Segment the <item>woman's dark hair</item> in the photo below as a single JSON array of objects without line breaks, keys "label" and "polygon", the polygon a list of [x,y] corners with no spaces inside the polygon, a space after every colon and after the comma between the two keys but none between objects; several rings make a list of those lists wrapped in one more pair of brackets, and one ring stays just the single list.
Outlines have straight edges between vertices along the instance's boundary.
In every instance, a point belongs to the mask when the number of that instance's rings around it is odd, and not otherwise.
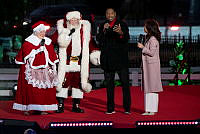
[{"label": "woman's dark hair", "polygon": [[161,33],[159,29],[159,25],[157,21],[153,19],[147,19],[145,22],[145,26],[147,30],[147,37],[146,38],[147,40],[150,39],[151,36],[154,36],[160,43],[161,37]]}]

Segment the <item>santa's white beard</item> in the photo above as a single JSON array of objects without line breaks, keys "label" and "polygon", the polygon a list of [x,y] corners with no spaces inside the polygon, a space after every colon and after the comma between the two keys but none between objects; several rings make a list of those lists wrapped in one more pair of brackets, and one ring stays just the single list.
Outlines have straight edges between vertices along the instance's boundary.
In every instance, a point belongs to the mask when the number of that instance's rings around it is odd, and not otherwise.
[{"label": "santa's white beard", "polygon": [[80,24],[74,25],[67,23],[67,26],[70,30],[74,28],[75,29],[79,29],[80,28]]}]

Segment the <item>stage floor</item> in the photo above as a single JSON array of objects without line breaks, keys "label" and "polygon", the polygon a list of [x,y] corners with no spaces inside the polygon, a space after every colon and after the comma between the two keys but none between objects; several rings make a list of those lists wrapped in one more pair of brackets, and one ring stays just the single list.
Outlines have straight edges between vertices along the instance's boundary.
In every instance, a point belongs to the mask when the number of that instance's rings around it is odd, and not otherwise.
[{"label": "stage floor", "polygon": [[122,113],[124,112],[122,104],[122,92],[120,87],[116,87],[115,92],[115,99],[116,107],[115,109],[116,113],[111,115],[105,115],[106,107],[106,91],[103,87],[103,89],[94,90],[90,93],[85,95],[84,99],[82,101],[81,106],[85,111],[85,113],[75,113],[71,112],[71,98],[65,100],[65,112],[60,114],[56,113],[51,113],[47,115],[36,115],[24,116],[22,112],[14,110],[12,108],[13,101],[0,101],[0,119],[10,119],[30,121],[36,121],[42,129],[47,129],[50,122],[67,122],[90,121],[113,121],[113,128],[136,128],[135,121],[141,121],[174,120],[195,120],[200,119],[200,85],[186,85],[182,86],[164,86],[164,92],[160,93],[159,100],[159,111],[156,115],[152,116],[144,116],[140,114],[144,112],[144,93],[140,89],[140,87],[131,87],[131,93],[132,101],[131,114],[129,115]]}]

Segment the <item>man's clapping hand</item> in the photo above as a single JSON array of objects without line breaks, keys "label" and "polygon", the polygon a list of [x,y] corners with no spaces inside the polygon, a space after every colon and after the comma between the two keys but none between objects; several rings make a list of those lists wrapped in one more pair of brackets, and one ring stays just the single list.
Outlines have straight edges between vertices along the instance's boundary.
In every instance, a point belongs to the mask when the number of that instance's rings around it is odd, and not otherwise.
[{"label": "man's clapping hand", "polygon": [[119,33],[120,35],[124,35],[123,34],[120,24],[117,24],[119,25],[115,25],[113,28],[113,31]]}]

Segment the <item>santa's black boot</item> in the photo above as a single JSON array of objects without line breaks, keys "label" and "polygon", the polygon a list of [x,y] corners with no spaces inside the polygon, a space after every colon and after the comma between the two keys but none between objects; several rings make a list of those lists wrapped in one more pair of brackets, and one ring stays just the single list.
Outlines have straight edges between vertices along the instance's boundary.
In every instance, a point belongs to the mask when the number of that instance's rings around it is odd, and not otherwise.
[{"label": "santa's black boot", "polygon": [[79,107],[80,101],[80,99],[78,98],[73,98],[73,103],[72,112],[80,113],[84,113],[84,110]]},{"label": "santa's black boot", "polygon": [[56,113],[63,113],[64,111],[64,98],[58,97],[57,96],[58,106],[58,110],[56,110]]}]

